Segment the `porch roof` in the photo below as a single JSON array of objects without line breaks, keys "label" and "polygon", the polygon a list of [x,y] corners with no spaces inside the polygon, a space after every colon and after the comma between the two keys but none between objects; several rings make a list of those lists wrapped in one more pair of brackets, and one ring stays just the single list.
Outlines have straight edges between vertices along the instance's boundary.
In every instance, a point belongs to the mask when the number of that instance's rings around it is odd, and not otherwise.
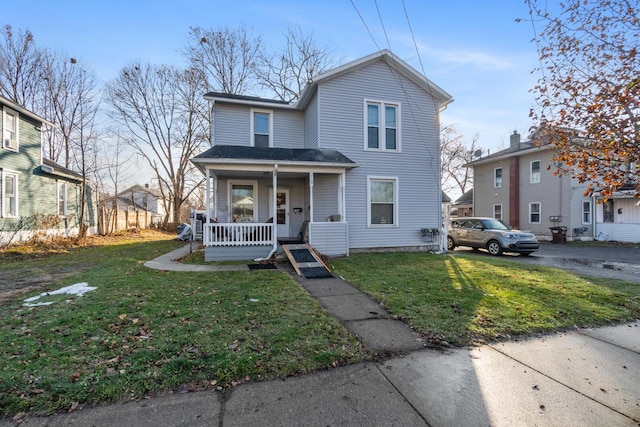
[{"label": "porch roof", "polygon": [[353,168],[359,165],[348,158],[338,151],[330,149],[301,149],[279,148],[270,148],[224,145],[217,145],[191,159],[202,171],[207,163],[259,164],[284,164],[293,165],[337,167],[346,168]]}]

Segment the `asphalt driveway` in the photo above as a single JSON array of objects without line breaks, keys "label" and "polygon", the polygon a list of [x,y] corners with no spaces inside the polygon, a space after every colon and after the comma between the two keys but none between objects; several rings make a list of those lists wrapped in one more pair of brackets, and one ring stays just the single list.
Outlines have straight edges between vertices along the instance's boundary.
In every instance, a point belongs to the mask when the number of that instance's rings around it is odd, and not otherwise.
[{"label": "asphalt driveway", "polygon": [[[523,256],[516,254],[503,254],[503,258],[516,261],[549,266],[573,271],[586,275],[617,279],[640,283],[640,245],[600,243],[596,242],[591,243],[567,244],[554,244],[547,242],[541,242],[539,250],[529,256]],[[465,247],[456,249],[450,254],[463,253],[491,257],[486,251],[475,251]]]}]

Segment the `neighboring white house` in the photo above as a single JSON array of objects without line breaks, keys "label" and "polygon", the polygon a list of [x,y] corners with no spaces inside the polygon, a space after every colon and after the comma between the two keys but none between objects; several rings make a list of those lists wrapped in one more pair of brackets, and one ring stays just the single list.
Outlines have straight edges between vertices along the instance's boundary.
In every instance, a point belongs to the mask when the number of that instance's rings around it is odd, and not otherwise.
[{"label": "neighboring white house", "polygon": [[245,259],[268,256],[277,249],[278,240],[303,235],[318,252],[328,255],[343,255],[360,250],[401,248],[432,249],[434,236],[425,236],[424,229],[440,230],[442,198],[440,179],[439,113],[453,100],[451,96],[388,50],[383,50],[314,77],[295,103],[216,93],[206,94],[211,110],[211,149],[191,159],[205,175],[207,216],[203,230],[206,259]]},{"label": "neighboring white house", "polygon": [[164,203],[164,198],[159,190],[150,187],[147,183],[146,185],[134,185],[118,193],[118,204],[120,209],[141,209],[150,213],[151,217],[150,223],[157,225],[162,223],[166,215],[166,211]]}]

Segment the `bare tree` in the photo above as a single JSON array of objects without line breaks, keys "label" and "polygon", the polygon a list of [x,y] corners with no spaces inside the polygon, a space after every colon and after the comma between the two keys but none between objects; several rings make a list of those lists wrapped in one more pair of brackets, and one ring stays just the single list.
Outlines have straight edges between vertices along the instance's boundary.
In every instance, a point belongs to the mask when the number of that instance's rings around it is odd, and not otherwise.
[{"label": "bare tree", "polygon": [[477,142],[478,138],[478,134],[474,135],[469,148],[466,147],[463,140],[463,136],[454,125],[443,126],[441,133],[441,170],[442,190],[445,192],[459,192],[463,194],[472,186],[473,182],[472,169],[465,166],[473,160],[474,154],[478,149]]},{"label": "bare tree", "polygon": [[312,33],[306,35],[299,26],[295,29],[289,28],[285,36],[286,40],[285,45],[281,50],[271,55],[263,53],[261,57],[261,66],[258,73],[260,84],[269,91],[273,92],[278,99],[289,101],[297,99],[308,82],[315,76],[336,66],[341,60],[335,58],[328,46],[322,46],[318,44]]},{"label": "bare tree", "polygon": [[118,77],[107,85],[105,92],[106,99],[113,109],[109,115],[129,131],[126,141],[151,167],[158,180],[163,196],[172,203],[173,222],[179,222],[180,207],[194,188],[186,188],[187,178],[193,170],[190,160],[205,144],[208,138],[208,124],[205,119],[207,107],[202,96],[204,83],[202,75],[198,70],[180,70],[174,67],[132,63],[121,70]]},{"label": "bare tree", "polygon": [[5,25],[0,34],[0,94],[18,104],[33,111],[39,111],[38,101],[40,94],[42,73],[40,65],[42,52],[35,45],[33,35],[28,31],[14,31],[10,25]]},{"label": "bare tree", "polygon": [[192,69],[200,70],[205,77],[206,87],[210,90],[230,94],[240,94],[245,95],[251,91],[255,84],[257,63],[262,47],[261,36],[254,37],[249,29],[242,27],[233,30],[227,26],[217,29],[206,29],[199,27],[191,27],[189,34],[190,39],[183,53],[189,62]]}]

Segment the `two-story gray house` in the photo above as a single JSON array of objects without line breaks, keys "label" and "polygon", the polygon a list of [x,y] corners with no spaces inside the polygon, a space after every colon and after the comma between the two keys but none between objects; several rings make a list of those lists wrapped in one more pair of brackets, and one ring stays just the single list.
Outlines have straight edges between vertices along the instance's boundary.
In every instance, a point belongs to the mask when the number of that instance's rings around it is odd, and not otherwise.
[{"label": "two-story gray house", "polygon": [[[1,131],[2,140],[0,147],[0,244],[27,240],[33,237],[35,233],[43,233],[47,235],[70,236],[77,235],[79,230],[79,216],[82,176],[42,156],[42,130],[53,128],[53,124],[0,95]],[[85,218],[89,227],[95,227],[93,204],[88,202]],[[90,186],[86,197],[91,200]]]},{"label": "two-story gray house", "polygon": [[510,147],[469,163],[474,175],[473,206],[474,215],[493,217],[505,220],[518,229],[529,230],[542,238],[553,239],[553,227],[566,227],[567,239],[583,239],[612,240],[626,242],[640,242],[640,204],[633,197],[634,186],[628,189],[622,188],[606,201],[597,191],[593,196],[584,195],[589,183],[580,183],[570,176],[555,173],[561,165],[553,163],[555,153],[553,145],[545,142],[539,129],[522,142],[518,133],[511,134]]},{"label": "two-story gray house", "polygon": [[348,255],[351,251],[399,248],[434,248],[442,222],[440,174],[439,113],[453,100],[450,95],[389,51],[383,50],[316,76],[306,87],[297,102],[290,103],[259,98],[212,93],[206,94],[211,110],[211,148],[192,159],[206,177],[206,220],[202,230],[206,260],[266,258],[277,250],[278,240],[300,236],[319,252],[328,255]]}]

